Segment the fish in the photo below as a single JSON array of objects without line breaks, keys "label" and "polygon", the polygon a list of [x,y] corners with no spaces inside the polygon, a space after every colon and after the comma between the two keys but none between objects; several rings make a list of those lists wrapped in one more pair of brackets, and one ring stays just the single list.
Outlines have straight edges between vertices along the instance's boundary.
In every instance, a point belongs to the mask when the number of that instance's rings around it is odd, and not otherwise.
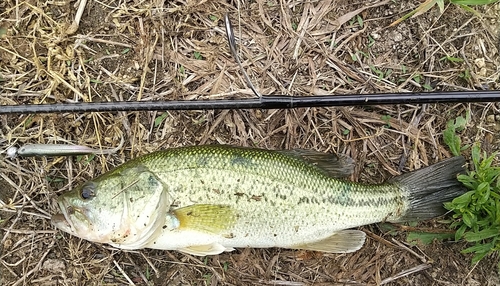
[{"label": "fish", "polygon": [[135,158],[59,196],[57,200],[58,212],[51,217],[52,224],[62,231],[92,242],[107,244],[117,248],[132,250],[147,248],[178,251],[197,256],[214,255],[240,248],[267,248],[274,247],[336,253],[349,253],[359,250],[365,242],[366,233],[356,227],[382,222],[397,223],[429,219],[445,214],[443,204],[466,192],[465,188],[457,179],[457,175],[465,172],[463,157],[453,157],[415,171],[409,172],[375,185],[352,182],[346,179],[353,171],[354,161],[347,156],[310,150],[271,150],[220,145],[206,145],[164,149]]}]

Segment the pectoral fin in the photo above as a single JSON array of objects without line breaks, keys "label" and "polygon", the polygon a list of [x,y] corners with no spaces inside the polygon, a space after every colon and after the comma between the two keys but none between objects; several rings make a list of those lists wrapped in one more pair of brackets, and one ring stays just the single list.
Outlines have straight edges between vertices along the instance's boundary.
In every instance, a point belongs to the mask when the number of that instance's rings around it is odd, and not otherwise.
[{"label": "pectoral fin", "polygon": [[179,249],[177,250],[188,254],[199,256],[214,255],[219,254],[225,251],[231,251],[235,249],[233,248],[227,248],[218,243],[211,243],[213,244],[192,246]]},{"label": "pectoral fin", "polygon": [[236,217],[235,212],[231,207],[223,205],[198,204],[177,209],[171,212],[179,220],[179,229],[188,229],[217,234],[230,228],[235,223]]},{"label": "pectoral fin", "polygon": [[354,252],[358,250],[363,246],[365,239],[366,235],[363,231],[355,230],[345,230],[337,232],[328,238],[316,242],[298,245],[292,247],[290,248],[325,252],[332,253],[349,253]]}]

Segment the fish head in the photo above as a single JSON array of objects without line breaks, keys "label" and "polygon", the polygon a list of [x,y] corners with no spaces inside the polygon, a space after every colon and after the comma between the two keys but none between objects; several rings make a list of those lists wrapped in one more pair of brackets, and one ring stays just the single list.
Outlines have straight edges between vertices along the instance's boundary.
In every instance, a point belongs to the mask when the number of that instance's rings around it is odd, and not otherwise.
[{"label": "fish head", "polygon": [[161,227],[165,222],[170,203],[168,193],[164,184],[155,174],[143,167],[134,167],[132,168],[122,168],[112,171],[85,183],[74,189],[62,195],[58,199],[59,213],[51,217],[53,225],[65,232],[93,242],[106,243],[125,249],[140,249],[161,232]]}]

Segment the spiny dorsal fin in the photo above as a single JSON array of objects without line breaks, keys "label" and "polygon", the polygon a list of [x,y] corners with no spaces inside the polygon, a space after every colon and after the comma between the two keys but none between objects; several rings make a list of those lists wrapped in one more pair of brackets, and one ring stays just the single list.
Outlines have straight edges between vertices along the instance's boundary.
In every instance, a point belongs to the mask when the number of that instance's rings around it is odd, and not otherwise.
[{"label": "spiny dorsal fin", "polygon": [[325,239],[316,242],[297,245],[290,248],[297,249],[301,249],[331,253],[350,253],[359,250],[363,246],[365,239],[366,235],[363,231],[355,230],[342,230]]},{"label": "spiny dorsal fin", "polygon": [[325,153],[313,150],[299,149],[292,150],[283,150],[277,151],[286,155],[298,158],[310,164],[315,166],[329,175],[336,178],[342,178],[350,176],[354,171],[354,160],[346,155],[340,154]]},{"label": "spiny dorsal fin", "polygon": [[200,231],[217,234],[231,227],[235,223],[236,217],[235,211],[231,207],[224,205],[198,204],[177,209],[172,212],[179,222],[179,229],[187,229]]}]

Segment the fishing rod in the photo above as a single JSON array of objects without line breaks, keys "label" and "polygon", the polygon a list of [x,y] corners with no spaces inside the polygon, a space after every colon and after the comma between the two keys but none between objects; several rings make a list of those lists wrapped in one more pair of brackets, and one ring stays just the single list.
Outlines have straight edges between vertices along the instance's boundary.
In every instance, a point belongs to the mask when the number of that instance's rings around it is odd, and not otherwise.
[{"label": "fishing rod", "polygon": [[211,100],[186,100],[164,101],[134,101],[100,102],[68,103],[46,104],[4,105],[0,105],[0,114],[19,114],[62,113],[136,111],[175,110],[203,110],[226,109],[285,109],[305,107],[361,106],[370,105],[409,104],[440,103],[485,102],[495,102],[500,101],[500,91],[460,91],[455,92],[411,93],[396,93],[348,95],[302,96],[270,95],[263,95],[259,98]]},{"label": "fishing rod", "polygon": [[285,109],[305,107],[361,106],[366,105],[420,104],[431,103],[491,102],[500,102],[500,90],[474,91],[457,91],[422,93],[390,93],[368,94],[338,95],[303,96],[273,95],[262,95],[255,88],[241,63],[237,54],[237,47],[230,19],[226,13],[224,22],[230,50],[232,55],[244,76],[247,86],[252,90],[256,97],[252,98],[236,99],[202,100],[149,101],[88,102],[74,103],[39,104],[5,105],[0,105],[0,114],[16,114],[61,113],[106,112],[129,111],[195,110],[232,109]]}]

